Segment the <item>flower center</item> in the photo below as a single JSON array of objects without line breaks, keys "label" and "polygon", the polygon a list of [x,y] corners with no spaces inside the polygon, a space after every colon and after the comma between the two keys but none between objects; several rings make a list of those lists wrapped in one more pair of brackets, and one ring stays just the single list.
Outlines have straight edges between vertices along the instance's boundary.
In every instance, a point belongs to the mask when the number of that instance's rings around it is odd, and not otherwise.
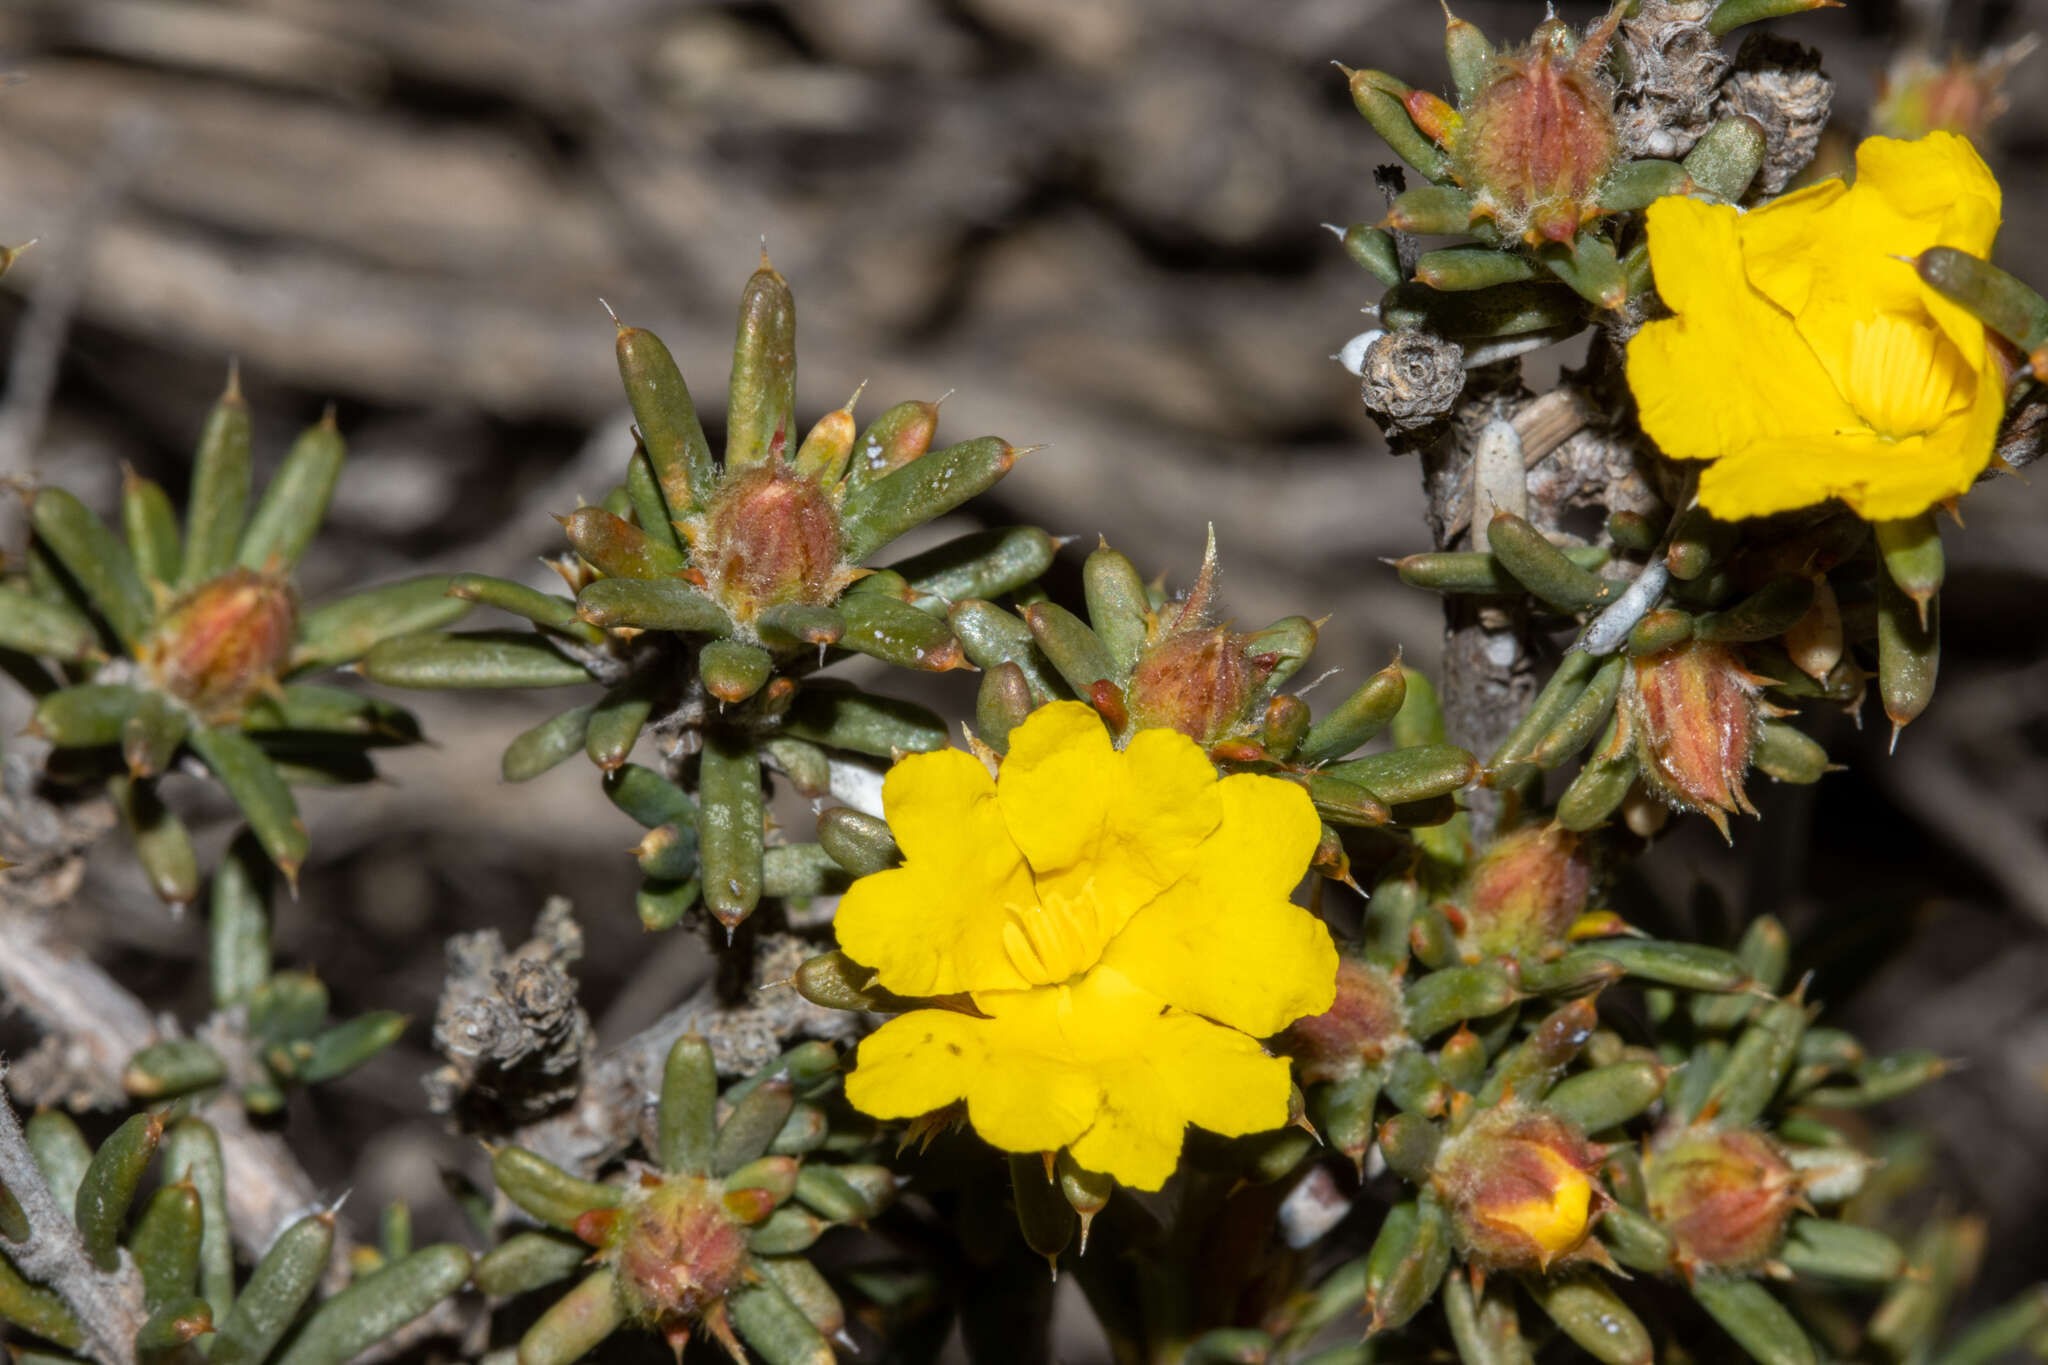
[{"label": "flower center", "polygon": [[1930,318],[1908,318],[1889,311],[1854,323],[1846,398],[1876,434],[1895,441],[1931,430],[1955,406],[1968,373],[1956,352]]},{"label": "flower center", "polygon": [[1097,963],[1110,935],[1106,927],[1101,905],[1091,881],[1076,894],[1042,893],[1034,903],[1026,905],[1012,903],[1004,906],[1003,944],[1010,961],[1019,974],[1036,985],[1056,985],[1081,975]]}]

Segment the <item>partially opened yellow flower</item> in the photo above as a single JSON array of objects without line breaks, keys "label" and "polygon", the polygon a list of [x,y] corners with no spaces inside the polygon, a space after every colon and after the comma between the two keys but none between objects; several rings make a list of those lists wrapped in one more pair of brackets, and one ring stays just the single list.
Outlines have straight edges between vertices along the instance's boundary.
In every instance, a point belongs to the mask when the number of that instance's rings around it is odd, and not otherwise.
[{"label": "partially opened yellow flower", "polygon": [[1909,260],[1933,245],[1947,245],[1980,257],[1989,251],[2001,217],[2000,188],[1967,140],[1940,131],[1914,142],[1872,137],[1859,146],[1854,186],[1832,179],[1748,212],[1685,198],[1661,198],[1648,211],[1649,245],[1658,292],[1678,316],[1648,323],[1628,345],[1628,374],[1645,430],[1668,456],[1714,461],[1700,476],[1700,499],[1708,511],[1726,520],[1765,515],[1839,498],[1870,521],[1909,518],[1966,489],[1988,463],[2004,405],[2004,375],[1981,322],[1922,284]]},{"label": "partially opened yellow flower", "polygon": [[905,859],[903,866],[859,879],[841,901],[836,923],[842,949],[900,996],[967,995],[982,1017],[945,1007],[914,1010],[887,1023],[861,1043],[846,1093],[855,1106],[880,1118],[914,1118],[964,1100],[970,1124],[993,1146],[1016,1153],[1069,1149],[1079,1165],[1140,1189],[1157,1189],[1175,1169],[1188,1123],[1231,1136],[1274,1129],[1288,1121],[1289,1067],[1256,1041],[1332,1005],[1338,957],[1322,921],[1289,901],[1317,846],[1320,823],[1303,788],[1281,779],[1243,774],[1220,778],[1195,742],[1169,729],[1141,730],[1120,753],[1089,706],[1068,702],[1041,707],[1013,732],[998,778],[961,750],[908,756],[887,775],[884,810]]}]

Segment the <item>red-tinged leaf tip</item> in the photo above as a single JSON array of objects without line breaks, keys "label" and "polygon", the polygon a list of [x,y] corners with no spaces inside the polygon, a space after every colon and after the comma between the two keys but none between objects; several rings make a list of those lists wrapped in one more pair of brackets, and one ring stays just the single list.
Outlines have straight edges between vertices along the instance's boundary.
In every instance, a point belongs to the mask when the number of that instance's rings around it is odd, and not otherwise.
[{"label": "red-tinged leaf tip", "polygon": [[576,1217],[571,1228],[571,1234],[592,1247],[601,1247],[607,1242],[616,1226],[619,1215],[616,1209],[602,1208],[588,1210]]},{"label": "red-tinged leaf tip", "polygon": [[1402,103],[1415,127],[1441,146],[1450,140],[1458,123],[1458,116],[1448,103],[1441,98],[1425,90],[1415,89],[1402,98]]},{"label": "red-tinged leaf tip", "polygon": [[1270,756],[1260,744],[1248,739],[1226,739],[1211,745],[1208,752],[1212,760],[1222,762],[1254,763],[1268,760]]},{"label": "red-tinged leaf tip", "polygon": [[733,1217],[746,1224],[754,1224],[766,1219],[775,1207],[774,1195],[768,1190],[756,1188],[728,1190],[721,1199],[725,1208]]},{"label": "red-tinged leaf tip", "polygon": [[238,357],[231,357],[229,361],[228,375],[225,388],[220,401],[224,404],[242,405],[244,400],[241,388]]},{"label": "red-tinged leaf tip", "polygon": [[1123,692],[1114,682],[1103,678],[1090,685],[1088,701],[1116,731],[1121,732],[1129,726],[1129,714]]}]

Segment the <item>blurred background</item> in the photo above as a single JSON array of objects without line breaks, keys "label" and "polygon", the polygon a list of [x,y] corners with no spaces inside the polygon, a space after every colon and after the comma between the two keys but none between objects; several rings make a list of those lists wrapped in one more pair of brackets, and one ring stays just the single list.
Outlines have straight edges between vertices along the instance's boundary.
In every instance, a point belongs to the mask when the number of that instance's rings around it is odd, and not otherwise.
[{"label": "blurred background", "polygon": [[[1390,457],[1333,354],[1378,292],[1322,227],[1379,217],[1371,170],[1392,156],[1351,109],[1333,58],[1444,86],[1440,15],[1429,0],[801,0],[727,4],[632,0],[12,0],[0,8],[0,242],[42,239],[0,286],[0,475],[61,482],[110,512],[124,461],[180,494],[202,420],[235,357],[256,419],[258,480],[331,401],[352,448],[331,521],[299,575],[309,602],[413,571],[466,568],[543,583],[557,515],[615,483],[631,446],[602,299],[673,348],[707,416],[721,413],[735,299],[764,242],[799,299],[800,416],[808,422],[867,380],[863,411],[946,392],[942,435],[1047,444],[965,514],[1077,536],[1069,574],[1098,534],[1184,587],[1214,523],[1228,613],[1248,629],[1290,612],[1329,617],[1317,659],[1355,681],[1399,649],[1428,669],[1439,647],[1437,602],[1401,587],[1379,559],[1427,547],[1416,465]],[[1711,937],[1764,910],[1788,921],[1815,997],[1876,1047],[1933,1046],[1966,1065],[1897,1115],[1927,1128],[1944,1152],[1945,1197],[1992,1217],[1987,1297],[2044,1272],[2048,1125],[2048,492],[2038,480],[1984,486],[1951,539],[1942,694],[1888,758],[1882,714],[1817,727],[1846,768],[1815,789],[1758,791],[1767,816],[1723,847],[1701,820],[1680,827],[1617,893],[1629,908]],[[578,763],[519,788],[498,781],[501,745],[562,703],[545,695],[412,695],[436,746],[388,756],[380,786],[304,799],[316,846],[298,903],[281,912],[280,954],[321,967],[340,1013],[387,1006],[431,1018],[447,934],[495,926],[516,943],[549,893],[573,897],[589,938],[584,999],[611,1043],[684,996],[709,969],[690,935],[644,938],[631,911],[633,829]],[[428,1228],[452,1223],[436,1172],[476,1160],[426,1112],[416,1078],[430,1063],[424,1022],[380,1062],[293,1104],[293,1138],[318,1179],[371,1207],[403,1194]],[[1824,51],[1844,135],[1862,131],[1886,64],[1915,41],[1972,54],[2043,28],[2044,3],[1858,4],[1775,26]],[[152,1006],[199,1017],[201,926],[167,918],[124,854],[109,852],[64,923]],[[2020,64],[1984,150],[2007,189],[2006,267],[2048,282],[2048,55]],[[1509,43],[1543,18],[1537,0],[1466,0],[1459,13]],[[192,783],[217,849],[232,822]],[[0,549],[20,546],[19,506],[0,507]],[[1700,879],[1721,891],[1719,913],[1688,897]],[[965,683],[933,691],[956,711],[972,700]],[[1577,358],[1568,346],[1532,362],[1532,375]]]}]

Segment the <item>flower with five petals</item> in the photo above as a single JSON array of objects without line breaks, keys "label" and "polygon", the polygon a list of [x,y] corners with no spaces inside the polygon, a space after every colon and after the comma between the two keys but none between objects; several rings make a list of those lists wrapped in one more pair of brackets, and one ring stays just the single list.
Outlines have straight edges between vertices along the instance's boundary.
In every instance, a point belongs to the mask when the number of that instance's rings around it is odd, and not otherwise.
[{"label": "flower with five petals", "polygon": [[989,1144],[1013,1152],[1069,1150],[1078,1164],[1138,1189],[1158,1189],[1176,1167],[1188,1123],[1231,1136],[1269,1130],[1288,1122],[1290,1085],[1287,1061],[1268,1055],[1257,1041],[1332,1005],[1338,960],[1322,921],[1289,900],[1317,846],[1320,824],[1301,786],[1249,773],[1220,777],[1194,741],[1167,729],[1139,731],[1120,753],[1089,706],[1064,701],[1040,708],[1012,733],[998,776],[961,750],[910,756],[893,767],[884,785],[884,807],[905,863],[858,880],[841,901],[836,923],[842,949],[895,995],[951,998],[963,1008],[919,1008],[891,1020],[862,1042],[846,1090],[854,1106],[880,1118],[912,1118],[964,1101],[968,1121]]},{"label": "flower with five petals", "polygon": [[1730,520],[1792,510],[1839,498],[1869,521],[1909,518],[1966,489],[1989,462],[2005,402],[2005,372],[1981,322],[1919,280],[1910,260],[1936,244],[1984,256],[2001,219],[2001,189],[1967,140],[1939,131],[1914,142],[1872,137],[1859,146],[1854,186],[1832,179],[1746,212],[1685,198],[1661,198],[1648,209],[1649,247],[1658,293],[1677,316],[1647,323],[1628,345],[1628,375],[1645,431],[1669,457],[1713,461],[1700,476],[1699,501],[1712,514]]}]

